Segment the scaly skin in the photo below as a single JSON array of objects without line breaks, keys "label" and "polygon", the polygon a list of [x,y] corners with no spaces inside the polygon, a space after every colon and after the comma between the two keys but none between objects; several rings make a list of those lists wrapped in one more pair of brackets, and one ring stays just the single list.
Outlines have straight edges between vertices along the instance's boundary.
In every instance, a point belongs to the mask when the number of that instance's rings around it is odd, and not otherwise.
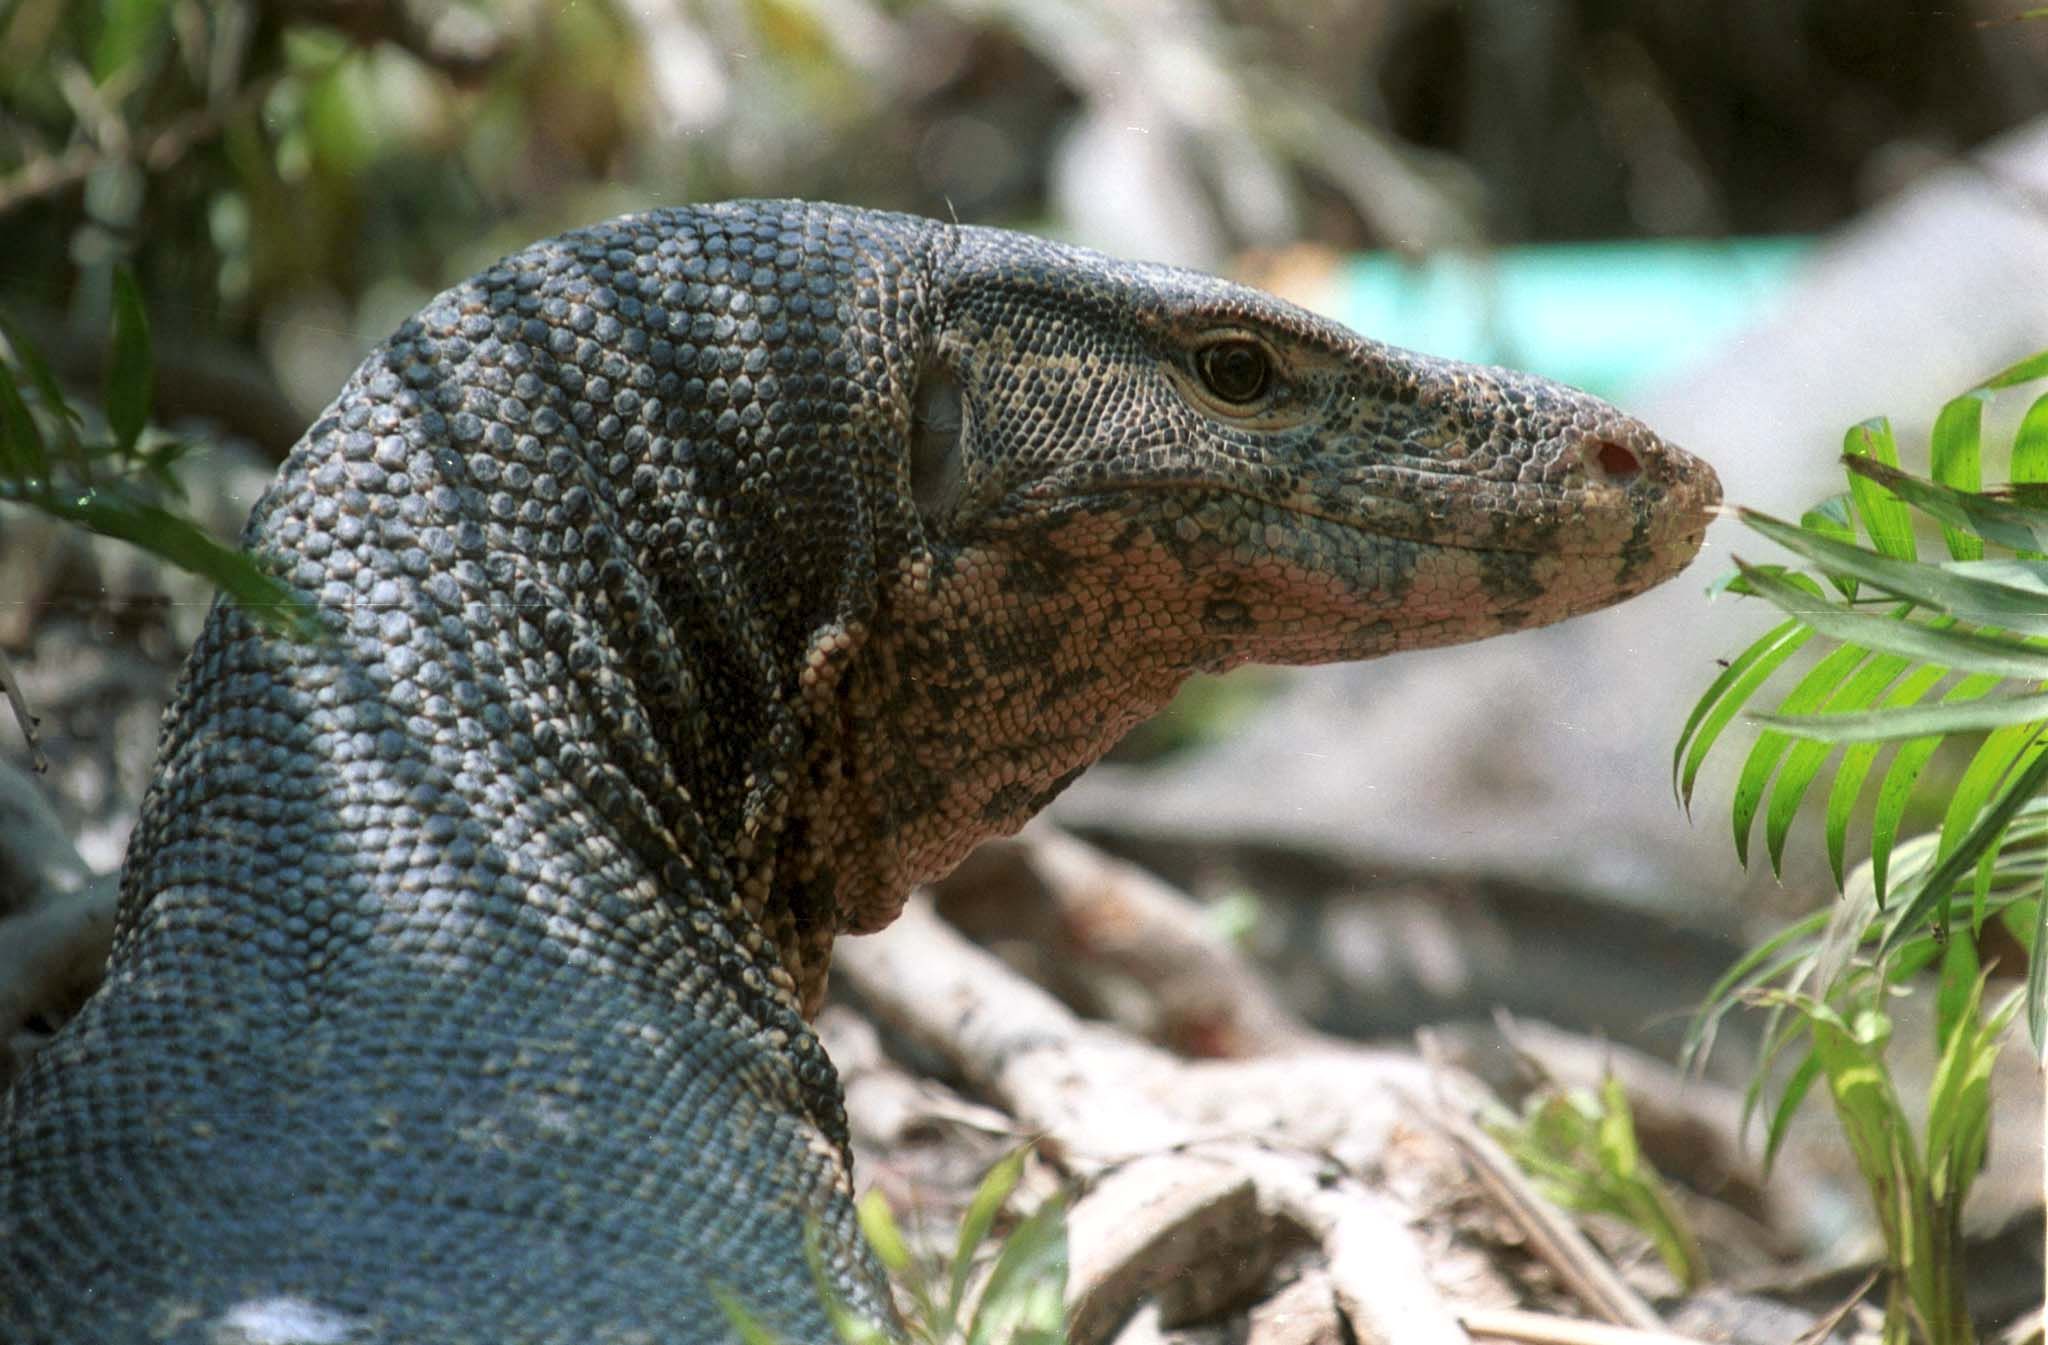
[{"label": "scaly skin", "polygon": [[34,1341],[663,1342],[724,1339],[711,1288],[723,1284],[797,1341],[827,1337],[802,1245],[812,1225],[829,1282],[858,1309],[884,1317],[886,1289],[853,1230],[844,1118],[835,1074],[810,1029],[835,934],[885,926],[912,884],[943,873],[980,839],[1013,830],[1197,669],[1362,658],[1532,626],[1619,601],[1672,575],[1692,557],[1719,488],[1710,470],[1603,403],[1541,380],[1393,351],[1248,289],[1001,232],[797,202],[655,211],[538,244],[443,295],[375,352],[290,455],[246,539],[327,613],[332,639],[290,646],[223,606],[198,644],[166,723],[158,775],[132,844],[108,983],[0,1105],[0,1340]]}]

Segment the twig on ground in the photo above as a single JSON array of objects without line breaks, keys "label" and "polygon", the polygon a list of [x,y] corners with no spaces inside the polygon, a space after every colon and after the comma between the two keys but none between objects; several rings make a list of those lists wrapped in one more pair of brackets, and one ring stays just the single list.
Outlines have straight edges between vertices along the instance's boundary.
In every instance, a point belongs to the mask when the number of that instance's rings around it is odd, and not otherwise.
[{"label": "twig on ground", "polygon": [[[1324,1245],[1337,1302],[1360,1339],[1464,1345],[1465,1335],[1430,1278],[1407,1211],[1357,1176],[1377,1163],[1391,1128],[1388,1094],[1423,1082],[1418,1067],[1363,1051],[1235,1062],[1180,1062],[1158,1050],[1082,1023],[1064,1006],[944,925],[919,896],[885,935],[841,942],[839,974],[878,1019],[941,1057],[972,1086],[1046,1139],[1040,1149],[1095,1186],[1073,1211],[1075,1277],[1069,1285],[1077,1343],[1101,1338],[1155,1282],[1165,1262],[1241,1297],[1265,1279],[1272,1249],[1293,1227]],[[1243,1271],[1246,1247],[1262,1248],[1250,1284],[1214,1282]],[[1282,1107],[1275,1087],[1283,1078],[1304,1092]]]},{"label": "twig on ground", "polygon": [[1490,1309],[1464,1313],[1462,1322],[1475,1338],[1526,1342],[1530,1345],[1706,1345],[1697,1339],[1661,1330],[1648,1330],[1561,1317],[1517,1309]]},{"label": "twig on ground", "polygon": [[1328,1273],[1312,1269],[1304,1271],[1285,1288],[1249,1313],[1245,1345],[1342,1345],[1347,1336]]},{"label": "twig on ground", "polygon": [[[1431,1119],[1464,1154],[1475,1178],[1526,1236],[1532,1250],[1558,1273],[1588,1308],[1610,1322],[1644,1331],[1662,1331],[1662,1318],[1624,1280],[1565,1214],[1543,1198],[1500,1146],[1449,1103],[1437,1106]],[[1442,1058],[1426,1032],[1421,1038],[1425,1060]]]},{"label": "twig on ground", "polygon": [[1118,977],[1142,990],[1155,1020],[1141,1025],[1148,1037],[1188,1056],[1227,1058],[1282,1053],[1331,1044],[1331,1040],[1301,1024],[1270,990],[1258,970],[1210,923],[1199,904],[1163,880],[1041,820],[1028,826],[1014,839],[985,846],[938,888],[942,898],[950,893],[998,888],[1001,900],[987,902],[1013,916],[1030,899],[1047,905],[1062,967]]},{"label": "twig on ground", "polygon": [[1152,1048],[1092,1032],[1053,998],[944,925],[921,895],[914,895],[894,924],[883,934],[841,941],[835,951],[835,971],[879,1021],[946,1061],[983,1097],[1013,1113],[1027,1130],[1053,1138],[1062,1164],[1089,1177],[1116,1163],[1185,1143],[1196,1136],[1191,1128],[1132,1092],[1133,1073],[1164,1058]]},{"label": "twig on ground", "polygon": [[[1797,1254],[1798,1240],[1785,1232],[1800,1226],[1796,1197],[1787,1193],[1811,1190],[1820,1179],[1802,1151],[1791,1145],[1777,1156],[1778,1181],[1766,1180],[1759,1158],[1745,1142],[1742,1093],[1625,1044],[1590,1037],[1544,1022],[1495,1012],[1495,1031],[1531,1069],[1561,1088],[1596,1092],[1610,1074],[1622,1084],[1639,1138],[1662,1170],[1694,1190],[1718,1192],[1717,1205],[1736,1218],[1738,1208],[1754,1211],[1760,1220],[1746,1232],[1775,1258]],[[1499,1043],[1491,1039],[1458,1043],[1456,1034],[1446,1032],[1440,1040],[1453,1047],[1449,1059],[1470,1071],[1485,1074],[1469,1056],[1473,1050],[1494,1050]]]},{"label": "twig on ground", "polygon": [[1319,1200],[1327,1208],[1330,1222],[1325,1238],[1335,1296],[1360,1345],[1469,1345],[1468,1333],[1432,1285],[1420,1247],[1403,1215],[1386,1198],[1361,1192]]},{"label": "twig on ground", "polygon": [[[1148,1295],[1158,1302],[1160,1324],[1169,1329],[1204,1319],[1257,1290],[1272,1265],[1274,1239],[1270,1220],[1262,1216],[1253,1179],[1227,1163],[1203,1156],[1168,1153],[1141,1159],[1107,1174],[1069,1216],[1070,1275],[1068,1289],[1070,1341],[1104,1340]],[[1205,1273],[1187,1273],[1199,1265]]]},{"label": "twig on ground", "polygon": [[1863,1301],[1884,1274],[1881,1266],[1872,1269],[1860,1284],[1833,1309],[1816,1319],[1812,1326],[1798,1337],[1793,1345],[1822,1345]]}]

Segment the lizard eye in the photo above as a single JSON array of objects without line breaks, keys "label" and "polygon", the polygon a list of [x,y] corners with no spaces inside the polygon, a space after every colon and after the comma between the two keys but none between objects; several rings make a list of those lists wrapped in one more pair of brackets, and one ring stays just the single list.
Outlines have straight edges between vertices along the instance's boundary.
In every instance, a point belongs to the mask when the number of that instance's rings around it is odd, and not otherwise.
[{"label": "lizard eye", "polygon": [[1255,342],[1243,339],[1219,341],[1201,350],[1196,357],[1197,370],[1209,391],[1224,402],[1241,405],[1256,401],[1267,389],[1271,381],[1271,363],[1264,349]]}]

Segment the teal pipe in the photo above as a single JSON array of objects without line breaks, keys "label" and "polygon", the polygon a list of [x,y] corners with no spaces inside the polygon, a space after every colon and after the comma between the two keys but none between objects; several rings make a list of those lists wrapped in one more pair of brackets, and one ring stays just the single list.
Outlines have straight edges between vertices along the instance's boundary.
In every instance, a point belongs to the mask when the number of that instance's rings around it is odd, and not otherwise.
[{"label": "teal pipe", "polygon": [[1438,255],[1416,263],[1390,254],[1348,255],[1332,275],[1325,300],[1312,305],[1348,326],[1394,345],[1480,363],[1520,367],[1620,400],[1742,332],[1778,299],[1815,245],[1808,237],[1776,237],[1709,241],[1640,241],[1522,246],[1483,255]]}]

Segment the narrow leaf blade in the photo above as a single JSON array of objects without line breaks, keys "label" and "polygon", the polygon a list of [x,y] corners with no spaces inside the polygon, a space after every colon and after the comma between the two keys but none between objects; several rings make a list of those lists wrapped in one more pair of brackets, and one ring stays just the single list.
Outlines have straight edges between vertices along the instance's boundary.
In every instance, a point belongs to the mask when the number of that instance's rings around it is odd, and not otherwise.
[{"label": "narrow leaf blade", "polygon": [[113,336],[106,379],[105,398],[108,421],[121,455],[131,455],[149,419],[153,395],[153,374],[149,327],[141,296],[131,273],[124,267],[114,270]]},{"label": "narrow leaf blade", "polygon": [[[1902,560],[1915,560],[1917,551],[1907,510],[1895,494],[1867,476],[1853,473],[1850,480],[1852,498],[1873,546],[1885,555]],[[1844,453],[1848,458],[1868,457],[1894,469],[1899,465],[1893,430],[1887,417],[1876,417],[1851,428],[1845,437]]]},{"label": "narrow leaf blade", "polygon": [[[1980,425],[1989,390],[1975,390],[1947,402],[1938,414],[1931,436],[1931,474],[1934,480],[1957,491],[1975,493],[1982,489]],[[1958,560],[1975,560],[1983,556],[1983,539],[1953,524],[1944,524],[1944,538],[1951,556]]]}]

